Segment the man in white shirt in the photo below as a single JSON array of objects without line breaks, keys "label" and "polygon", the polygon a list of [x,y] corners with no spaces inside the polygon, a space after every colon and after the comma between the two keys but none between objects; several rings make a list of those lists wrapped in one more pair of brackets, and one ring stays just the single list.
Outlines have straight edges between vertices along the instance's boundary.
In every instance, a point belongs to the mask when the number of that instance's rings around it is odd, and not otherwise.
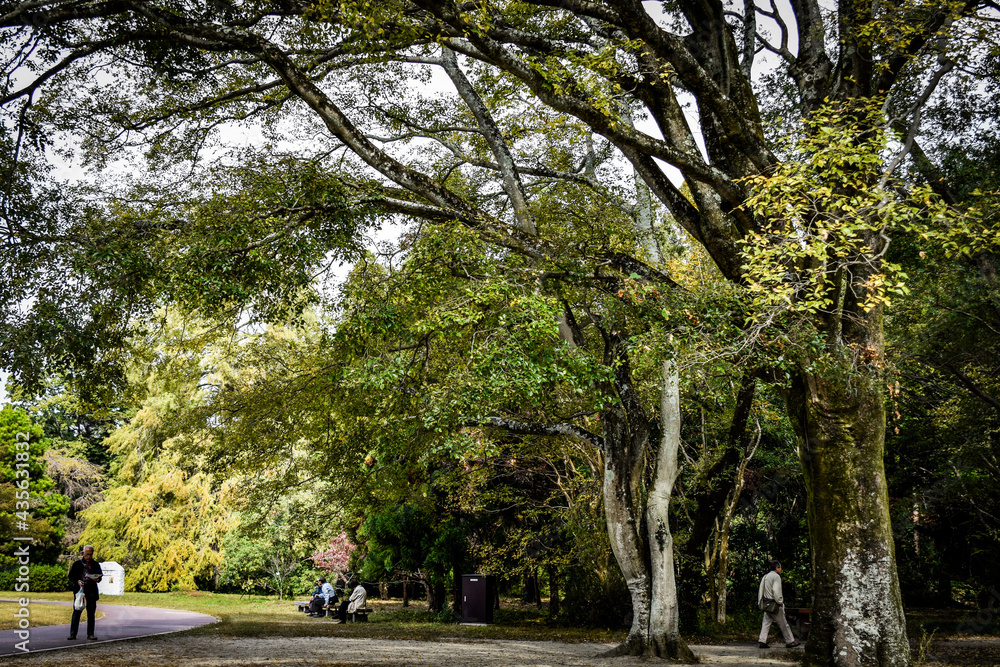
[{"label": "man in white shirt", "polygon": [[309,616],[317,617],[323,615],[323,609],[331,603],[329,602],[337,596],[332,585],[327,582],[325,578],[321,577],[316,580],[317,589],[311,599],[309,606],[310,611]]},{"label": "man in white shirt", "polygon": [[777,604],[777,608],[773,612],[764,611],[762,627],[758,643],[759,648],[770,648],[767,642],[770,627],[772,623],[777,623],[784,637],[786,648],[793,648],[801,644],[794,637],[785,618],[781,580],[780,576],[782,569],[780,562],[776,560],[770,562],[771,570],[761,580],[758,593],[758,607],[764,610],[764,598],[774,600]]}]

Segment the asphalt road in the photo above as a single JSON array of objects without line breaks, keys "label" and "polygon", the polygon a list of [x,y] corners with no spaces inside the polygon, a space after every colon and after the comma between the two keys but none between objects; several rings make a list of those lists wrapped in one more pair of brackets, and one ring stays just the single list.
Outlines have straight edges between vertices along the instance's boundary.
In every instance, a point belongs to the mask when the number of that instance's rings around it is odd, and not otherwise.
[{"label": "asphalt road", "polygon": [[[0,631],[0,656],[22,655],[26,652],[18,647],[19,643],[31,653],[90,644],[96,644],[176,632],[216,622],[217,618],[204,614],[186,611],[117,605],[103,605],[98,602],[98,608],[105,616],[96,621],[95,630],[98,641],[86,640],[86,611],[82,616],[77,640],[68,640],[69,624],[38,627],[30,627],[27,631],[13,630]],[[49,604],[71,606],[71,602],[40,601],[34,600],[29,605]],[[17,599],[0,599],[3,602],[17,602]],[[21,632],[27,632],[27,644],[21,644],[26,640]]]}]

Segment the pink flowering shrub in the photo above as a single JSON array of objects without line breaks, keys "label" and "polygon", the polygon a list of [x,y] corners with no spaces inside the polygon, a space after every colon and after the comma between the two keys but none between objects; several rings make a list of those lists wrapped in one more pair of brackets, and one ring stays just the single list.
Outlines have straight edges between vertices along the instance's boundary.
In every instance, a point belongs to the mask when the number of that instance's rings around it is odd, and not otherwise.
[{"label": "pink flowering shrub", "polygon": [[[348,578],[346,574],[351,555],[356,548],[349,540],[345,532],[341,531],[338,535],[331,539],[329,549],[324,551],[317,551],[309,558],[316,568],[333,574],[347,582]],[[336,577],[331,583],[336,584]]]}]

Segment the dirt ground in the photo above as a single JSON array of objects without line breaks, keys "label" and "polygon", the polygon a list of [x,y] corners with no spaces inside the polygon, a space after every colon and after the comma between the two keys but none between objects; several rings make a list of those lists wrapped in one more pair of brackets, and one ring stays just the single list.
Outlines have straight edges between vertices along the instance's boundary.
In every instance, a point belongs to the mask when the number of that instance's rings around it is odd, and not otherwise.
[{"label": "dirt ground", "polygon": [[[612,644],[574,644],[528,641],[397,641],[335,637],[293,638],[234,638],[173,636],[82,646],[75,649],[46,652],[6,659],[1,662],[23,665],[59,665],[63,667],[195,667],[227,667],[239,665],[254,665],[342,667],[398,666],[415,667],[575,667],[595,665],[602,667],[646,667],[667,661],[636,658],[608,658],[603,655]],[[787,667],[798,662],[802,651],[776,648],[762,651],[752,646],[692,646],[703,665],[739,665],[743,667]],[[1000,639],[936,642],[924,656],[923,667],[1000,665]]]},{"label": "dirt ground", "polygon": [[[609,644],[520,641],[442,641],[380,640],[331,637],[311,638],[210,638],[195,636],[175,636],[84,646],[74,649],[45,652],[3,660],[20,665],[51,665],[87,667],[168,667],[226,667],[240,665],[274,665],[282,667],[313,665],[324,667],[358,666],[509,667],[573,667],[597,665],[604,667],[636,667],[667,662],[634,658],[607,658],[602,655],[614,646]],[[694,647],[704,664],[737,665],[752,667],[786,667],[795,661],[802,651],[778,649],[762,651],[750,646]]]},{"label": "dirt ground", "polygon": [[[239,665],[293,667],[305,666],[332,667],[425,667],[647,667],[668,662],[655,659],[604,657],[613,644],[491,640],[485,641],[455,640],[429,641],[364,639],[336,637],[290,638],[231,638],[181,635],[157,637],[103,644],[85,645],[73,649],[43,652],[5,659],[0,662],[27,666],[56,665],[63,667],[233,667]],[[922,667],[995,667],[1000,666],[1000,639],[941,640],[931,646],[920,663]],[[777,648],[761,651],[752,645],[691,646],[703,664],[748,667],[787,667],[798,662],[802,651]]]}]

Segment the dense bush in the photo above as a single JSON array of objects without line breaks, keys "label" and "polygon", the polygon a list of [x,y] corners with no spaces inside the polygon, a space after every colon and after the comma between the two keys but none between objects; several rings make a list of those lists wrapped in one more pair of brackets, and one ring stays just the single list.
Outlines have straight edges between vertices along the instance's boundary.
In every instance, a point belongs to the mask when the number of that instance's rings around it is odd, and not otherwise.
[{"label": "dense bush", "polygon": [[[68,591],[69,587],[67,575],[68,569],[61,566],[51,565],[37,565],[29,567],[28,582],[31,592],[51,592]],[[15,590],[19,574],[17,569],[0,571],[0,590],[9,591]]]},{"label": "dense bush", "polygon": [[631,598],[623,577],[616,566],[608,567],[604,578],[596,576],[592,568],[577,566],[568,567],[564,577],[565,589],[559,618],[560,622],[575,626],[616,629],[623,629],[631,626],[632,616]]}]

